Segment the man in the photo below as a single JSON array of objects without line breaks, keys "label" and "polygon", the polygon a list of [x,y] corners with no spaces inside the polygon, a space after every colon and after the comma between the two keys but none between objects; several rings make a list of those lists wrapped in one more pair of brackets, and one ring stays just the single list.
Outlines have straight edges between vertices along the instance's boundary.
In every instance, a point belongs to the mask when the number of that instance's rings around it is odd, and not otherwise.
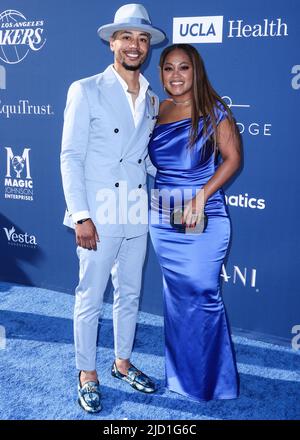
[{"label": "man", "polygon": [[[114,23],[102,26],[98,30],[99,37],[110,42],[110,47],[114,54],[114,64],[98,75],[74,82],[69,89],[65,113],[61,158],[61,169],[67,208],[64,224],[75,227],[75,231],[80,268],[74,311],[74,330],[76,365],[79,371],[78,400],[83,409],[94,414],[101,410],[100,390],[96,367],[96,346],[98,323],[104,293],[111,272],[114,289],[113,320],[115,358],[111,372],[114,377],[124,380],[137,390],[149,393],[155,391],[155,386],[151,379],[132,365],[130,360],[136,325],[143,264],[146,250],[147,232],[147,222],[128,222],[128,206],[132,192],[138,196],[146,187],[146,170],[153,172],[147,156],[147,147],[158,111],[158,98],[149,90],[147,81],[140,73],[140,69],[147,56],[150,45],[163,41],[166,35],[160,30],[152,26],[147,10],[140,4],[126,4],[115,13]],[[105,201],[105,210],[100,204]]]}]

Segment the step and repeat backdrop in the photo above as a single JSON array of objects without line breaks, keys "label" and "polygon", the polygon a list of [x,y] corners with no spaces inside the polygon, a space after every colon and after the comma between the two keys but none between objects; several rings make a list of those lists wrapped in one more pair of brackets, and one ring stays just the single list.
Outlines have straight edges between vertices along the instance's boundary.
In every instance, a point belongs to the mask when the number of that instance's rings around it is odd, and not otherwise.
[{"label": "step and repeat backdrop", "polygon": [[[191,43],[198,49],[204,59],[211,82],[233,111],[243,140],[244,162],[241,171],[225,190],[233,228],[230,252],[221,273],[224,299],[232,327],[269,339],[292,341],[294,348],[300,348],[300,298],[298,273],[300,269],[299,210],[299,167],[300,159],[299,136],[300,60],[300,2],[296,0],[253,0],[251,4],[237,0],[185,1],[142,1],[149,11],[153,24],[165,30],[169,41],[152,50],[143,72],[161,99],[165,97],[158,75],[158,59],[164,46],[173,42]],[[99,25],[112,22],[115,11],[127,1],[73,0],[0,0],[0,229],[0,280],[48,288],[73,294],[79,273],[73,232],[62,225],[65,205],[62,189],[59,162],[64,107],[68,87],[75,80],[102,72],[113,59],[108,45],[98,38],[97,31]],[[144,275],[141,310],[162,314],[162,289],[161,274],[150,241]],[[106,299],[112,298],[109,286]]]}]

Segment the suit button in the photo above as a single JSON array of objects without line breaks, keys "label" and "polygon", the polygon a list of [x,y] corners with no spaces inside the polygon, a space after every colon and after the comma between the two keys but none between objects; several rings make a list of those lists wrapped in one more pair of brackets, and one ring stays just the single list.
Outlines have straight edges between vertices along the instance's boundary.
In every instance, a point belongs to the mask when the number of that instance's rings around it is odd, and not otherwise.
[{"label": "suit button", "polygon": [[151,138],[152,134],[151,132],[149,135],[149,138]]},{"label": "suit button", "polygon": [[142,159],[139,159],[138,161],[139,165],[142,161]]},{"label": "suit button", "polygon": [[119,183],[117,181],[115,184],[115,187],[119,187]]},{"label": "suit button", "polygon": [[115,133],[118,133],[119,131],[118,127],[117,129],[116,127],[114,130]]},{"label": "suit button", "polygon": [[140,184],[139,183],[138,188],[142,188],[142,184]]},{"label": "suit button", "polygon": [[121,158],[120,161],[121,163],[123,160],[123,158]]}]

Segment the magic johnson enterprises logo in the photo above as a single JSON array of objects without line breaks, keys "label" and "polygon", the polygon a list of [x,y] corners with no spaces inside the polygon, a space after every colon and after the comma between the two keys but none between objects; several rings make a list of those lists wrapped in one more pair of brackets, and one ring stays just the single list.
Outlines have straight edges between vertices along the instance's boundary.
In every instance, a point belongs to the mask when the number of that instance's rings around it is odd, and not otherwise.
[{"label": "magic johnson enterprises logo", "polygon": [[242,38],[283,37],[288,36],[288,29],[287,24],[283,22],[282,18],[273,19],[265,18],[258,23],[249,23],[242,19],[224,21],[224,16],[203,16],[199,17],[173,17],[173,43],[222,43],[224,34],[228,38]]},{"label": "magic johnson enterprises logo", "polygon": [[44,46],[46,39],[44,36],[44,20],[28,20],[21,12],[14,10],[5,10],[0,15],[0,59],[8,64],[16,64],[24,60],[30,51],[37,52]]},{"label": "magic johnson enterprises logo", "polygon": [[37,246],[37,240],[35,235],[27,233],[28,232],[19,232],[16,230],[14,226],[9,227],[11,228],[3,227],[3,229],[7,239],[8,245],[13,246],[25,247],[32,248],[36,248]]},{"label": "magic johnson enterprises logo", "polygon": [[31,150],[30,148],[24,148],[24,149],[21,155],[15,155],[11,147],[5,147],[7,155],[6,168],[6,173],[4,181],[5,193],[4,195],[5,199],[11,199],[27,201],[33,201],[33,181],[31,175],[30,163],[30,159],[29,154]]}]

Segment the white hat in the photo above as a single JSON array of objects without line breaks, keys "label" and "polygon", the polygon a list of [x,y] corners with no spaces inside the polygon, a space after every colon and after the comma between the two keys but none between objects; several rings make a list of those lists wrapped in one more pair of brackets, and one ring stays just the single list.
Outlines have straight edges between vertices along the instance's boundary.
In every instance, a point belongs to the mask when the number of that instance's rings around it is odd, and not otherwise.
[{"label": "white hat", "polygon": [[157,28],[152,26],[148,13],[144,6],[140,4],[126,4],[119,8],[116,13],[114,19],[114,23],[101,26],[97,31],[100,37],[108,42],[110,38],[116,31],[123,30],[140,30],[149,33],[151,36],[150,43],[151,45],[161,43],[165,38],[165,33],[161,30]]}]

